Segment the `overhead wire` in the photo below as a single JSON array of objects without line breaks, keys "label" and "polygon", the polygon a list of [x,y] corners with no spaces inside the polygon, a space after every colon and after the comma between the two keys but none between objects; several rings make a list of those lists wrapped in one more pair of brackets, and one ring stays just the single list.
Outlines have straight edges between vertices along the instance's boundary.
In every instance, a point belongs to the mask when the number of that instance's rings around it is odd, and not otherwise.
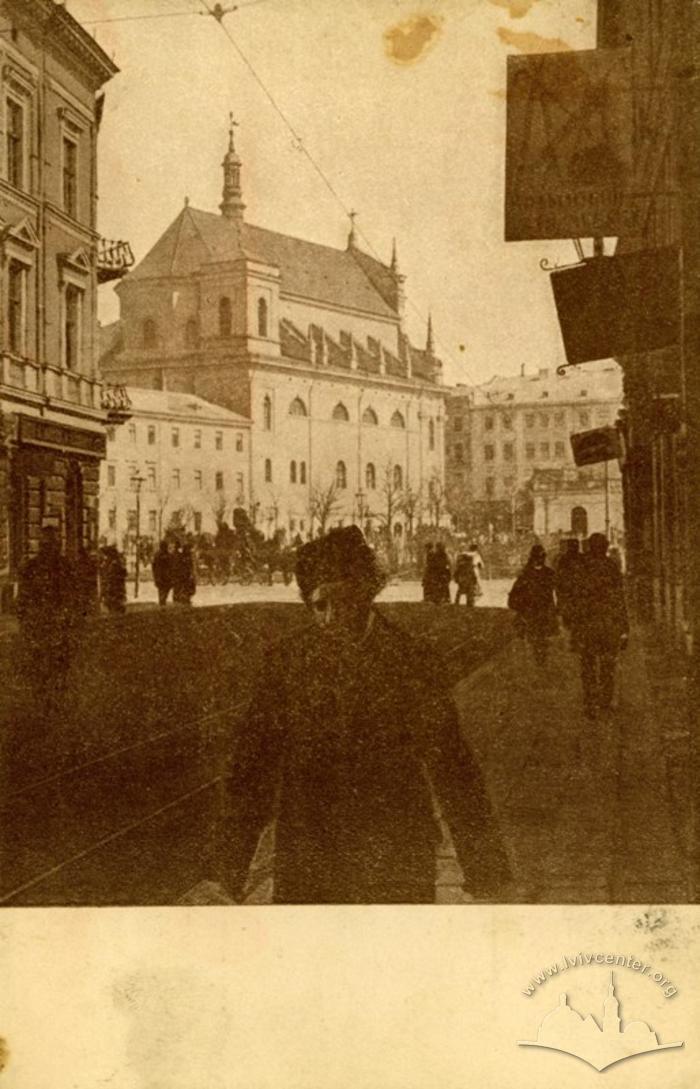
[{"label": "overhead wire", "polygon": [[[247,56],[241,48],[222,19],[216,18],[215,11],[207,0],[199,0],[210,16],[216,19],[231,45],[293,138],[294,147],[303,154],[345,215],[353,223],[353,217],[350,210],[322,168],[307,147],[282,108]],[[363,230],[355,225],[355,230],[360,236],[375,259],[383,264],[382,260],[372,243]],[[454,366],[462,371],[471,384],[475,384],[467,368],[448,353],[447,358]],[[409,308],[426,323],[429,318],[409,299]],[[442,353],[445,347],[439,337],[435,337],[438,347]]]}]

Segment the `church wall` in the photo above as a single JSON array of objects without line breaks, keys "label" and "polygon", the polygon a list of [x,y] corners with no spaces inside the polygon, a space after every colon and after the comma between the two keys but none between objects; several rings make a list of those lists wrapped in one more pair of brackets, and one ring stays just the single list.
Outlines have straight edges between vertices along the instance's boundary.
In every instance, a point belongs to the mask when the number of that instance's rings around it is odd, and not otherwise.
[{"label": "church wall", "polygon": [[[259,524],[265,526],[277,507],[278,527],[290,529],[290,521],[309,527],[309,499],[312,488],[326,489],[334,482],[338,461],[345,463],[347,487],[339,492],[337,509],[333,513],[332,522],[350,521],[357,509],[359,491],[365,507],[376,514],[387,506],[381,491],[387,470],[400,465],[404,486],[427,489],[428,482],[435,474],[443,480],[443,455],[439,421],[444,414],[444,394],[427,390],[422,399],[422,420],[418,414],[419,401],[415,391],[366,384],[351,378],[285,374],[269,369],[258,369],[252,372],[251,389],[252,494],[259,505]],[[304,402],[308,416],[289,415],[290,404],[297,396]],[[370,406],[380,420],[377,426],[360,423],[361,413]],[[436,422],[436,438],[433,451],[428,448],[428,419],[431,415]],[[264,399],[268,395],[272,404],[272,429],[265,430]],[[349,421],[333,420],[333,409],[341,402],[349,413]],[[375,466],[376,487],[367,489],[366,467],[370,462]],[[407,424],[404,429],[390,425],[391,416],[398,408]],[[265,480],[265,459],[271,460],[272,482]],[[296,484],[291,481],[290,462],[296,461]],[[300,465],[305,462],[306,484],[300,483]],[[403,516],[397,514],[396,521],[403,522]]]}]

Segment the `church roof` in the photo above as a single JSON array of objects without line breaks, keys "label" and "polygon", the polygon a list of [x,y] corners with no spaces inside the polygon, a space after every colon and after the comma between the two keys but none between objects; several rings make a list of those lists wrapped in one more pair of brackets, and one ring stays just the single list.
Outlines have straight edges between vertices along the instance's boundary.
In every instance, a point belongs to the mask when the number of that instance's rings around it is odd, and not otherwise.
[{"label": "church roof", "polygon": [[342,250],[243,223],[240,238],[237,224],[224,216],[195,209],[187,204],[145,257],[126,277],[125,281],[190,276],[208,264],[236,259],[242,251],[248,257],[280,268],[281,292],[396,319],[397,311],[386,299],[392,300],[392,274],[386,266],[353,248]]}]

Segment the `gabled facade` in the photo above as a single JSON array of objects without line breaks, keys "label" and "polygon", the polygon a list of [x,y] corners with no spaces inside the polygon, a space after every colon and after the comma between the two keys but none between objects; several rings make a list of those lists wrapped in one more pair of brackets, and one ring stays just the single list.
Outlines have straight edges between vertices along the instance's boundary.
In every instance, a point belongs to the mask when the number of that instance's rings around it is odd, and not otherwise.
[{"label": "gabled facade", "polygon": [[[258,524],[306,534],[312,527],[315,491],[336,488],[332,522],[382,518],[387,479],[397,482],[396,491],[426,492],[431,478],[443,478],[444,389],[430,331],[424,350],[411,346],[403,328],[404,282],[395,255],[387,266],[360,250],[353,228],[343,251],[256,227],[245,222],[240,179],[240,162],[231,138],[223,164],[224,186],[219,215],[186,205],[153,248],[118,287],[122,315],[100,364],[108,381],[192,393],[250,418],[252,450],[251,512]],[[400,537],[407,523],[398,513],[391,516],[393,534]]]},{"label": "gabled facade", "polygon": [[117,68],[61,4],[49,0],[1,0],[0,11],[4,31],[0,39],[0,351],[0,577],[5,605],[9,603],[20,564],[35,551],[42,524],[58,525],[68,553],[96,543],[99,462],[105,443],[97,362],[96,300],[99,242],[96,226],[96,148],[100,106],[98,92]]}]

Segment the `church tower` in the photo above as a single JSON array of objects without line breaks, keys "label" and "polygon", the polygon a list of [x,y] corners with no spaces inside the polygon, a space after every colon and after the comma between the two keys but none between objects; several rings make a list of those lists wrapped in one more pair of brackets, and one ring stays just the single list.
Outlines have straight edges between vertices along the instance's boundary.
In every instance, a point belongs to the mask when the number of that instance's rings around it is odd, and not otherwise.
[{"label": "church tower", "polygon": [[229,140],[228,149],[222,163],[224,178],[222,200],[219,206],[223,217],[232,221],[238,225],[242,224],[245,205],[242,199],[241,176],[241,160],[236,152],[234,142],[234,128],[237,124],[230,114]]},{"label": "church tower", "polygon": [[621,1020],[619,1014],[619,1002],[615,996],[614,981],[612,972],[611,971],[607,997],[604,1002],[603,1027],[604,1034],[619,1034],[620,1030]]}]

